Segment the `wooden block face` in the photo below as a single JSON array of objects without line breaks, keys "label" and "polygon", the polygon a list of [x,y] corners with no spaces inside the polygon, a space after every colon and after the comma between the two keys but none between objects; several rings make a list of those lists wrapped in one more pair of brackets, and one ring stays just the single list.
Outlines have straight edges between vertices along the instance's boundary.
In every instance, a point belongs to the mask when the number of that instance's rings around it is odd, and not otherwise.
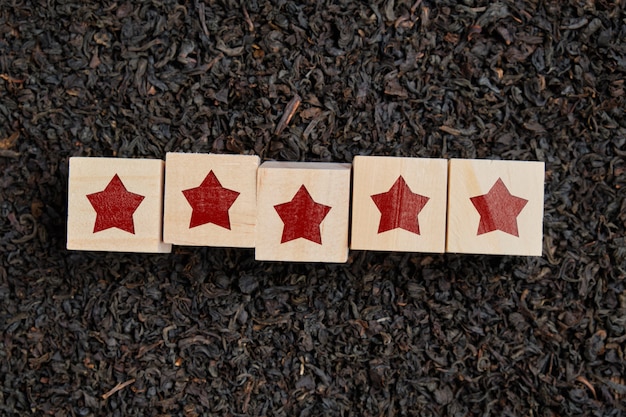
[{"label": "wooden block face", "polygon": [[93,158],[73,157],[69,164],[68,215],[67,248],[73,250],[170,253],[171,245],[162,243],[162,212],[163,172],[164,164],[162,160],[109,158]]},{"label": "wooden block face", "polygon": [[450,163],[449,170],[447,248],[447,252],[510,255],[542,256],[544,187],[544,177],[545,167],[543,162],[473,160],[452,159]]},{"label": "wooden block face", "polygon": [[256,260],[320,262],[331,262],[342,263],[347,261],[348,253],[348,233],[351,165],[334,163],[274,162],[265,162],[259,168],[257,184],[257,205],[258,211],[256,249]]},{"label": "wooden block face", "polygon": [[443,253],[445,249],[446,230],[447,186],[448,162],[444,159],[406,158],[357,156],[353,160],[353,181],[351,249]]},{"label": "wooden block face", "polygon": [[256,177],[260,160],[258,156],[209,154],[166,153],[164,228],[164,241],[171,244],[186,245],[235,247],[255,247],[256,209]]}]

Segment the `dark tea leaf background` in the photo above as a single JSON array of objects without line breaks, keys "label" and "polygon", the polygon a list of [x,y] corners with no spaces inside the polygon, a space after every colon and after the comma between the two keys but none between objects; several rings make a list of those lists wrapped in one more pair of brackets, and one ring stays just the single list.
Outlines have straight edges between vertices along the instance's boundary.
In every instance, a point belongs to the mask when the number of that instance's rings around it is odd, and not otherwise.
[{"label": "dark tea leaf background", "polygon": [[[626,5],[624,1],[527,2],[371,1],[170,1],[104,2],[3,0],[0,9],[0,415],[105,416],[264,416],[441,416],[620,416],[625,411],[626,273]],[[546,162],[543,257],[514,257],[353,251],[346,265],[254,262],[253,250],[177,247],[169,256],[65,251],[68,160],[70,156],[164,158],[166,152],[209,152],[259,155],[265,160],[351,162],[355,155],[537,160]]]}]

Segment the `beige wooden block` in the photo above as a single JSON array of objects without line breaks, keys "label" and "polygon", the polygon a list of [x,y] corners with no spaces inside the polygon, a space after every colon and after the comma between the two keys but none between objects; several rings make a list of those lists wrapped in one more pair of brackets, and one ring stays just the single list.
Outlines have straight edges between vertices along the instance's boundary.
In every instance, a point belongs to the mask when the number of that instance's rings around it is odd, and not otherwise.
[{"label": "beige wooden block", "polygon": [[334,163],[276,162],[266,162],[259,167],[257,185],[257,205],[258,211],[256,249],[256,260],[322,262],[346,263],[348,255],[348,232],[351,165]]},{"label": "beige wooden block", "polygon": [[544,187],[544,177],[545,167],[543,162],[479,160],[451,159],[449,167],[447,252],[510,255],[542,256]]},{"label": "beige wooden block", "polygon": [[72,157],[69,163],[69,183],[68,196],[67,249],[75,250],[170,253],[171,245],[162,243],[162,216],[163,170],[164,164],[162,160],[107,158],[94,158]]},{"label": "beige wooden block", "polygon": [[448,160],[443,159],[356,156],[353,162],[353,173],[351,249],[443,253],[445,249],[446,229],[447,189]]},{"label": "beige wooden block", "polygon": [[185,245],[233,247],[255,247],[256,203],[256,177],[260,160],[258,156],[212,154],[166,153],[164,228],[164,241],[172,244]]}]

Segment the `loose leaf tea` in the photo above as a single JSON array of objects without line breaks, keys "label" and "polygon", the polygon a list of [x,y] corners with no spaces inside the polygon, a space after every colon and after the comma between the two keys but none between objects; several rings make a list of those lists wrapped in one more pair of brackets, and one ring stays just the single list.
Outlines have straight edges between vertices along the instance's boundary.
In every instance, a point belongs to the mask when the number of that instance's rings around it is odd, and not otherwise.
[{"label": "loose leaf tea", "polygon": [[[626,269],[626,29],[623,0],[571,2],[497,1],[243,2],[231,1],[66,1],[44,2],[0,1],[0,411],[1,415],[108,416],[260,416],[430,416],[537,415],[618,416],[625,413]],[[528,257],[351,251],[346,264],[255,262],[253,250],[175,246],[171,255],[65,251],[68,159],[74,156],[164,159],[167,151],[257,155],[263,160],[351,163],[357,155],[535,161],[545,162],[543,257]],[[135,189],[119,174],[128,191],[143,196],[147,190]]]}]

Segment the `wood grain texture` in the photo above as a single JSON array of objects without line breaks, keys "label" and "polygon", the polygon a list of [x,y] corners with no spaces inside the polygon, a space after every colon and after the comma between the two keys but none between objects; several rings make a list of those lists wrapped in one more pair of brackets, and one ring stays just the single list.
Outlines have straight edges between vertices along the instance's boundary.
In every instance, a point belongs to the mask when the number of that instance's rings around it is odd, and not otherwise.
[{"label": "wood grain texture", "polygon": [[[260,160],[258,156],[238,155],[166,153],[164,228],[164,242],[180,245],[211,246],[216,247],[246,247],[251,248],[255,246],[256,212],[256,177]],[[229,199],[222,204],[219,203],[220,198]],[[206,196],[198,201],[197,196]],[[196,205],[192,204],[196,195]]]},{"label": "wood grain texture", "polygon": [[265,162],[259,168],[257,184],[258,202],[258,211],[256,249],[255,256],[257,260],[323,262],[331,262],[342,263],[347,262],[351,164],[333,163],[276,162]]},{"label": "wood grain texture", "polygon": [[448,161],[443,159],[355,156],[354,161],[352,210],[351,249],[442,253],[445,251]]},{"label": "wood grain texture", "polygon": [[544,179],[545,168],[543,162],[451,159],[449,169],[447,245],[447,252],[485,254],[542,256],[543,227]]},{"label": "wood grain texture", "polygon": [[154,159],[92,158],[75,157],[70,159],[69,165],[67,249],[76,250],[167,253],[171,251],[171,245],[162,242],[163,161]]}]

